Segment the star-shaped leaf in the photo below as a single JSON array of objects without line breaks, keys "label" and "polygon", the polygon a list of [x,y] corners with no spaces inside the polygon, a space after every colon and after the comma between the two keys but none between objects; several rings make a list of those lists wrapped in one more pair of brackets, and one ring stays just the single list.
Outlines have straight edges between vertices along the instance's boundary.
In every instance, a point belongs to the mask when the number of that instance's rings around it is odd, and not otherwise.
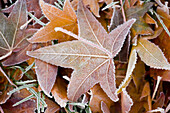
[{"label": "star-shaped leaf", "polygon": [[77,20],[76,15],[69,1],[70,0],[66,0],[64,6],[63,11],[59,9],[54,6],[44,2],[43,0],[40,0],[40,5],[42,10],[44,14],[50,21],[46,26],[41,29],[31,38],[28,40],[32,43],[41,42],[46,42],[52,40],[59,40],[59,42],[71,40],[74,38],[61,32],[56,33],[54,30],[55,27],[61,27],[70,31],[76,34],[78,33]]},{"label": "star-shaped leaf", "polygon": [[[24,48],[29,45],[28,41],[25,39],[32,35],[34,30],[30,29],[26,29],[26,27],[22,28],[22,24],[23,25],[27,22],[26,7],[26,1],[24,0],[18,0],[15,4],[15,5],[13,9],[8,18],[2,13],[0,11],[0,17],[1,15],[0,22],[0,60],[1,60],[11,55],[13,51],[14,52],[18,52],[22,50]],[[13,64],[17,63],[16,62],[20,62],[17,58],[17,61],[15,59],[12,63]],[[21,57],[24,57],[19,60],[23,60],[28,59],[23,56]],[[11,62],[7,64],[11,64]],[[30,48],[29,50],[31,50]]]},{"label": "star-shaped leaf", "polygon": [[74,69],[68,88],[68,98],[73,101],[76,101],[82,94],[86,92],[92,87],[96,84],[99,83],[101,87],[110,98],[111,100],[116,101],[118,100],[117,94],[115,94],[116,87],[115,80],[115,69],[113,59],[118,53],[122,46],[126,36],[135,20],[136,19],[132,19],[121,25],[108,34],[102,26],[90,12],[83,4],[82,1],[79,1],[78,10],[78,16],[79,34],[78,36],[68,31],[61,28],[57,28],[54,30],[61,30],[61,31],[71,35],[79,40],[70,41],[61,43],[55,45],[42,48],[35,51],[31,51],[27,53],[28,55],[58,66],[69,67]]}]

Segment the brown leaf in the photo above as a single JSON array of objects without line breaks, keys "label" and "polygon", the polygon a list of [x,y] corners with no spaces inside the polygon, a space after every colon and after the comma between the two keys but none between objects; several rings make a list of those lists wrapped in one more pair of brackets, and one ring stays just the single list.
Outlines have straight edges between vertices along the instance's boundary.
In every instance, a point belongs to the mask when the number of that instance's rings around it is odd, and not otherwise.
[{"label": "brown leaf", "polygon": [[4,104],[1,106],[3,109],[5,113],[10,113],[8,112],[13,113],[24,113],[22,112],[34,113],[34,111],[36,108],[36,104],[35,100],[32,99],[27,101],[23,103],[18,105],[18,106],[13,107],[12,105],[21,100],[25,98],[26,98],[26,97],[31,95],[31,93],[25,89],[23,89],[19,91],[21,92],[19,93],[17,93],[17,92],[13,94],[11,98]]},{"label": "brown leaf", "polygon": [[150,108],[146,109],[147,111],[152,109],[152,102],[150,94],[150,87],[149,82],[146,82],[143,89],[140,99],[140,100],[145,97],[147,97],[148,101],[147,107],[148,106]]},{"label": "brown leaf", "polygon": [[[28,43],[26,39],[27,38],[31,35],[30,30],[25,28],[21,28],[21,26],[27,22],[26,7],[26,1],[24,0],[18,0],[15,4],[15,5],[12,11],[8,17],[8,19],[4,14],[0,13],[1,17],[0,22],[0,37],[1,41],[0,42],[0,58],[1,60],[11,55],[13,51],[14,52],[18,52],[24,49]],[[15,60],[8,64],[9,65],[15,64],[17,63],[21,63],[19,62],[24,61],[28,58],[24,58],[26,57],[26,55],[24,56],[18,58],[20,59]]]},{"label": "brown leaf", "polygon": [[[94,16],[90,13],[88,9],[83,6],[82,2],[79,2],[78,15],[79,28],[80,34],[77,36],[61,28],[55,28],[55,31],[60,30],[74,36],[79,40],[74,41],[70,41],[39,49],[33,52],[28,52],[28,55],[39,59],[52,64],[64,67],[70,67],[75,69],[72,75],[71,80],[68,87],[68,98],[73,101],[76,101],[80,96],[82,94],[88,91],[94,85],[99,82],[101,86],[106,93],[113,101],[117,101],[118,99],[114,93],[116,89],[115,82],[114,70],[114,66],[112,58],[116,56],[116,55],[120,50],[122,46],[126,36],[131,26],[135,21],[135,19],[130,20],[123,24],[118,27],[110,33],[108,34]],[[100,71],[104,69],[106,71]]]},{"label": "brown leaf", "polygon": [[[92,95],[92,96],[90,100],[90,104],[89,104],[92,111],[96,113],[96,112],[100,112],[101,113],[106,107],[103,106],[107,106],[109,109],[110,107],[113,103],[112,100],[110,100],[106,94],[102,89],[98,83],[97,85],[95,85],[92,89],[91,87]],[[101,105],[104,104],[106,105]]]},{"label": "brown leaf", "polygon": [[70,4],[69,0],[66,0],[64,6],[63,11],[59,9],[54,6],[44,2],[43,0],[40,0],[40,5],[44,14],[50,21],[46,26],[42,28],[31,38],[28,40],[32,43],[46,42],[52,40],[57,40],[57,38],[59,42],[67,41],[69,40],[73,40],[74,38],[61,32],[55,32],[54,29],[56,27],[61,27],[70,31],[76,34],[78,33],[78,31],[77,20],[76,15]]},{"label": "brown leaf", "polygon": [[132,6],[126,10],[126,15],[127,19],[136,18],[137,20],[133,26],[132,28],[132,32],[134,35],[135,36],[139,34],[147,35],[149,34],[153,34],[153,30],[147,25],[149,24],[146,24],[143,18],[144,14],[152,7],[153,3],[151,2],[147,3],[146,3],[139,6]]},{"label": "brown leaf", "polygon": [[39,84],[44,93],[48,96],[50,96],[51,89],[52,89],[56,79],[58,68],[58,67],[47,63],[40,60],[37,60],[36,58],[35,63],[35,67],[36,67],[35,69],[38,81]]},{"label": "brown leaf", "polygon": [[54,85],[51,91],[53,96],[54,96],[55,101],[62,107],[66,107],[68,101],[67,94],[67,82],[65,80],[58,76]]},{"label": "brown leaf", "polygon": [[133,80],[134,83],[137,89],[138,91],[139,89],[140,88],[142,84],[141,81],[144,81],[145,71],[145,64],[139,59],[141,58],[139,58],[136,65],[135,64],[135,68],[132,74]]},{"label": "brown leaf", "polygon": [[165,96],[163,92],[161,92],[159,97],[155,102],[153,105],[153,109],[155,109],[159,107],[162,108],[164,105],[165,100]]},{"label": "brown leaf", "polygon": [[166,58],[165,57],[163,53],[159,47],[149,41],[145,39],[140,38],[138,41],[138,45],[135,47],[138,53],[138,54],[143,62],[147,65],[153,68],[162,69],[166,69],[166,70],[170,69],[170,65]]},{"label": "brown leaf", "polygon": [[106,104],[102,101],[101,104],[101,109],[103,113],[110,113],[110,111]]},{"label": "brown leaf", "polygon": [[[169,42],[170,44],[170,39],[168,35],[165,30],[160,34],[161,35],[157,38],[153,40],[155,41],[152,41],[159,46],[165,55],[165,56],[168,60],[170,63],[170,47]],[[150,71],[151,75],[149,75],[155,79],[158,77],[156,76],[160,76],[163,78],[160,80],[165,81],[170,81],[170,71],[168,70],[155,69],[151,69]],[[158,8],[157,12],[162,18],[163,21],[167,28],[170,30],[170,15],[166,14],[163,10],[159,9]]]},{"label": "brown leaf", "polygon": [[121,94],[121,103],[122,109],[122,113],[128,113],[130,111],[132,104],[133,106],[133,101],[132,100],[125,89],[124,88]]},{"label": "brown leaf", "polygon": [[128,65],[128,66],[125,79],[123,81],[120,85],[118,89],[117,88],[116,92],[118,95],[121,91],[122,93],[122,90],[126,88],[129,84],[131,80],[132,76],[132,73],[135,67],[135,65],[137,61],[137,54],[135,49],[133,48],[132,48],[129,60]]},{"label": "brown leaf", "polygon": [[45,101],[47,105],[47,110],[46,108],[45,113],[55,113],[60,110],[60,107],[54,102],[46,97],[45,100]]}]

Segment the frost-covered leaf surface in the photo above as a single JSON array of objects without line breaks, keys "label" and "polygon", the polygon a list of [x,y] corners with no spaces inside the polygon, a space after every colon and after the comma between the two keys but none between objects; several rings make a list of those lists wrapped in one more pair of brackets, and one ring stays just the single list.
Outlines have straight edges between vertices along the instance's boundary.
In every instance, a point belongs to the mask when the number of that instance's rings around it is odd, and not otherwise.
[{"label": "frost-covered leaf surface", "polygon": [[86,92],[93,86],[99,82],[102,88],[106,93],[113,101],[117,101],[118,99],[117,95],[115,94],[114,93],[116,89],[115,83],[114,66],[113,59],[120,50],[122,46],[126,36],[130,28],[135,21],[135,19],[132,19],[125,23],[121,25],[114,30],[108,34],[107,33],[101,25],[89,11],[88,9],[84,7],[82,2],[79,2],[78,11],[78,15],[79,35],[76,41],[64,42],[60,44],[55,45],[42,48],[32,52],[28,52],[28,55],[39,59],[51,64],[64,67],[70,67],[74,69],[75,69],[72,75],[68,88],[68,98],[71,100],[76,101],[80,96],[82,94]]}]

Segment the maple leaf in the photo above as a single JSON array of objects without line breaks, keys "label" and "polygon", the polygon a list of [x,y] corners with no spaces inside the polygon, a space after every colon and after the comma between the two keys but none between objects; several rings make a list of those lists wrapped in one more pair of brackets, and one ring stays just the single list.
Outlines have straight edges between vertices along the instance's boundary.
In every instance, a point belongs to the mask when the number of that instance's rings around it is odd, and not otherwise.
[{"label": "maple leaf", "polygon": [[78,33],[78,31],[77,20],[76,15],[70,4],[69,0],[66,0],[64,6],[63,11],[59,9],[54,6],[44,2],[43,0],[40,0],[40,5],[44,14],[50,21],[46,26],[42,28],[31,38],[28,40],[32,43],[41,42],[46,42],[52,40],[56,40],[57,38],[59,42],[61,42],[69,40],[73,40],[74,38],[61,32],[56,33],[54,30],[55,27],[61,27],[70,31],[76,34]]},{"label": "maple leaf", "polygon": [[[36,30],[31,29],[21,28],[21,26],[27,22],[26,7],[26,1],[24,0],[18,0],[15,4],[15,6],[10,14],[8,18],[2,13],[0,11],[0,17],[1,15],[0,22],[0,60],[1,60],[11,55],[13,51],[14,52],[18,52],[22,50],[24,48],[29,45],[28,41],[25,39],[31,36],[34,32]],[[9,65],[19,63],[29,58],[25,56],[27,55],[23,55],[21,59],[21,57],[17,57],[20,59],[16,59],[11,62],[6,65]],[[3,63],[4,65],[7,63]],[[31,50],[30,48],[29,50]],[[14,55],[13,57],[15,57]]]},{"label": "maple leaf", "polygon": [[87,8],[84,7],[82,1],[80,1],[78,7],[78,18],[79,32],[79,36],[75,35],[68,31],[61,28],[57,28],[54,30],[61,30],[61,31],[71,35],[79,40],[65,42],[51,46],[41,48],[35,51],[29,51],[27,54],[30,56],[58,66],[66,67],[70,67],[74,69],[68,88],[68,98],[73,101],[76,101],[80,96],[82,94],[86,92],[93,86],[98,83],[99,83],[102,88],[111,99],[111,100],[115,101],[119,100],[116,94],[114,94],[116,89],[115,78],[115,72],[113,58],[117,55],[120,50],[122,46],[126,36],[130,28],[135,21],[135,19],[132,19],[121,25],[108,34],[107,33],[102,26],[90,12]]}]

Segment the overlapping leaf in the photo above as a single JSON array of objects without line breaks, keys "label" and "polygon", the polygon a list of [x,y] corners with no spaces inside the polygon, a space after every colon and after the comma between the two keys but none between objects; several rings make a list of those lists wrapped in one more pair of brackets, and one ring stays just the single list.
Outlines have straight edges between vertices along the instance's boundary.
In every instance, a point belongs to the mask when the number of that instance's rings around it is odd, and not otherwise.
[{"label": "overlapping leaf", "polygon": [[122,46],[126,36],[130,28],[135,21],[135,19],[132,19],[122,25],[118,27],[110,33],[108,34],[101,25],[89,11],[88,9],[84,7],[82,1],[79,2],[78,13],[79,36],[76,36],[69,32],[61,28],[56,28],[56,30],[60,30],[64,32],[68,33],[79,40],[69,42],[65,42],[55,45],[43,48],[37,50],[32,52],[28,52],[28,55],[39,59],[52,64],[64,67],[70,67],[74,69],[74,71],[72,74],[71,80],[68,87],[68,98],[73,101],[76,101],[80,96],[82,94],[86,92],[93,86],[99,82],[101,86],[106,93],[113,101],[117,101],[118,99],[117,95],[113,93],[115,93],[116,88],[115,84],[114,65],[112,58],[114,58],[120,50]]},{"label": "overlapping leaf", "polygon": [[64,41],[73,40],[73,37],[72,37],[61,32],[56,33],[54,30],[55,27],[61,27],[70,31],[76,34],[78,33],[77,20],[76,15],[70,4],[69,0],[66,0],[64,6],[63,11],[59,9],[54,6],[44,2],[43,0],[40,0],[40,5],[42,10],[44,14],[50,21],[46,26],[42,28],[31,38],[28,40],[32,43],[41,42],[46,42],[52,40],[58,40],[60,42]]},{"label": "overlapping leaf", "polygon": [[[1,18],[0,19],[0,60],[1,60],[11,55],[13,51],[15,53],[20,51],[24,48],[28,46],[29,44],[26,39],[27,38],[32,35],[34,30],[30,29],[22,28],[21,26],[25,24],[27,22],[26,7],[26,1],[24,0],[18,0],[15,4],[15,6],[10,14],[8,18],[2,13],[0,13]],[[10,61],[10,64],[8,61],[3,63],[5,65],[9,65],[19,63],[29,58],[25,55],[23,55],[21,59],[21,57],[18,57],[18,59],[13,59],[13,61]],[[33,48],[29,49],[30,50]]]},{"label": "overlapping leaf", "polygon": [[50,95],[51,89],[52,89],[56,79],[58,68],[58,67],[47,63],[40,60],[35,60],[35,64],[36,68],[35,69],[38,81],[39,84],[41,88],[44,92],[46,95],[50,96],[49,93]]},{"label": "overlapping leaf", "polygon": [[136,18],[137,20],[133,26],[132,29],[132,34],[133,32],[134,36],[140,34],[146,35],[154,33],[153,32],[153,31],[145,22],[143,18],[144,14],[152,7],[153,3],[149,2],[150,3],[146,3],[139,6],[137,5],[138,6],[133,6],[127,9],[126,11],[126,15],[127,19]]}]

